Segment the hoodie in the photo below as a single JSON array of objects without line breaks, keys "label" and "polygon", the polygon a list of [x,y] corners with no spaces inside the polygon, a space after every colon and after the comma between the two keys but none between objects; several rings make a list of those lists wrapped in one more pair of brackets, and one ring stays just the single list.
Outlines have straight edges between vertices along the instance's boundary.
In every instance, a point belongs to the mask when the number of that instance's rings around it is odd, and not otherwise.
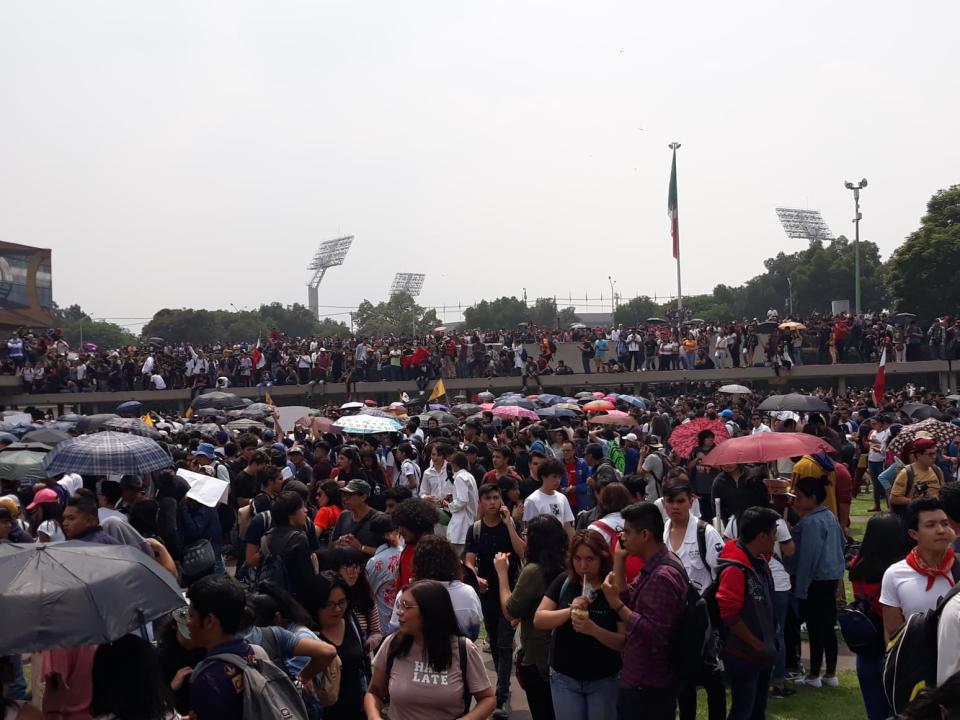
[{"label": "hoodie", "polygon": [[720,617],[727,630],[741,621],[763,644],[763,650],[755,649],[728,632],[723,649],[725,653],[758,665],[772,665],[776,657],[776,635],[773,602],[774,590],[772,577],[766,559],[752,555],[743,544],[735,540],[729,540],[720,553],[718,567],[720,572],[716,596]]}]

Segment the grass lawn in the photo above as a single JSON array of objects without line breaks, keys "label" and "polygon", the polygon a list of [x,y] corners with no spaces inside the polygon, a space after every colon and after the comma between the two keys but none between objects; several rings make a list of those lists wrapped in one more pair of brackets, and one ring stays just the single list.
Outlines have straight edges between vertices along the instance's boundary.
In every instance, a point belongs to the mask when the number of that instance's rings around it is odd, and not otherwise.
[{"label": "grass lawn", "polygon": [[[838,675],[840,680],[840,687],[815,689],[801,686],[796,688],[797,694],[787,699],[770,699],[768,706],[768,719],[773,720],[825,720],[833,718],[841,718],[845,720],[864,720],[866,715],[855,672],[851,671],[840,671]],[[706,694],[701,690],[698,699],[698,720],[706,720],[707,716]]]}]

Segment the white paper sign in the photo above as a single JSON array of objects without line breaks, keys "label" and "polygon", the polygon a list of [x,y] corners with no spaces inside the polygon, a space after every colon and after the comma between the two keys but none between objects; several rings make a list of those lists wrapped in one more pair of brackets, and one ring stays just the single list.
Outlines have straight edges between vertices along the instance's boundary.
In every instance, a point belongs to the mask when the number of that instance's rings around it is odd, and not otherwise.
[{"label": "white paper sign", "polygon": [[9,413],[2,418],[2,421],[13,426],[20,424],[27,425],[31,424],[34,421],[30,413]]},{"label": "white paper sign", "polygon": [[209,507],[215,507],[219,504],[228,502],[229,483],[213,477],[183,469],[179,469],[176,474],[185,480],[191,487],[185,496]]}]

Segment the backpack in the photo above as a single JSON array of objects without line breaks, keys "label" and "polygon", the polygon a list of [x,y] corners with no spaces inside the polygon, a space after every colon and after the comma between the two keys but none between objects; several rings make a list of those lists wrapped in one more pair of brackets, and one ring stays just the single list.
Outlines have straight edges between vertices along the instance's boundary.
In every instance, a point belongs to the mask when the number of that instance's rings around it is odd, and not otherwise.
[{"label": "backpack", "polygon": [[[903,496],[909,499],[915,483],[915,472],[912,464],[905,465],[906,475],[904,491]],[[891,505],[891,511],[902,517],[905,513],[908,506],[902,505]],[[942,471],[937,465],[933,465],[933,469],[939,481],[941,488],[944,484],[944,479]]]},{"label": "backpack", "polygon": [[[466,644],[466,638],[462,636],[458,636],[458,653],[459,665],[463,687],[463,697],[464,709],[462,714],[465,715],[469,713],[473,698],[469,689],[468,674],[469,665],[467,657]],[[386,692],[387,700],[389,703],[389,683],[392,669],[396,655],[390,652],[388,647],[385,671],[387,685]],[[386,642],[392,642],[396,635],[392,635]]]},{"label": "backpack", "polygon": [[610,442],[607,444],[608,452],[608,458],[611,464],[621,475],[619,479],[622,479],[622,474],[625,469],[625,455],[619,445],[614,442]]},{"label": "backpack", "polygon": [[[679,626],[675,636],[671,640],[668,651],[671,668],[680,677],[690,676],[692,669],[694,677],[702,678],[722,671],[723,667],[720,657],[719,629],[723,627],[715,600],[716,590],[712,591],[713,609],[705,593],[702,597],[698,589],[690,583],[683,565],[668,554],[667,563],[681,571],[687,582],[687,593]],[[709,588],[714,588],[719,584],[715,580]]]},{"label": "backpack", "polygon": [[314,703],[321,708],[334,705],[339,697],[340,681],[342,670],[342,662],[338,656],[334,657],[332,662],[323,670],[321,681],[316,684],[317,696],[304,696],[302,686],[296,673],[291,672],[280,650],[280,642],[277,636],[279,628],[271,626],[261,628],[261,640],[258,644],[266,653],[269,659],[280,669],[286,671],[291,680],[301,695],[310,717],[318,717],[322,715],[322,710],[315,712]]},{"label": "backpack", "polygon": [[[597,519],[593,524],[596,529],[599,529],[606,538],[611,550],[611,555],[614,557],[619,547],[619,534],[616,530],[601,519]],[[625,564],[625,576],[628,585],[636,578],[642,568],[642,562],[640,558],[632,555],[628,555]]]},{"label": "backpack", "polygon": [[838,611],[837,620],[842,637],[850,650],[856,655],[873,656],[883,656],[884,650],[882,620],[874,610],[868,598],[858,597]]},{"label": "backpack", "polygon": [[290,534],[283,546],[278,552],[272,552],[269,547],[269,541],[274,537],[272,529],[264,534],[261,540],[261,556],[257,578],[257,582],[271,583],[288,592],[292,592],[292,582],[284,558],[284,554],[290,543],[297,536],[293,533]]},{"label": "backpack", "polygon": [[244,681],[242,718],[278,718],[284,720],[307,720],[307,712],[299,692],[287,674],[268,659],[266,652],[261,648],[253,646],[256,659],[253,665],[248,664],[243,658],[235,654],[226,653],[209,656],[198,665],[194,672],[198,675],[209,665],[217,661],[227,663],[236,667],[242,675]]},{"label": "backpack", "polygon": [[[935,609],[913,613],[906,622],[891,638],[887,645],[882,674],[882,683],[885,697],[895,713],[902,713],[905,708],[923,689],[936,687],[938,646],[938,627],[940,616],[947,602],[960,592],[960,582],[938,601]],[[960,569],[955,562],[952,572],[954,581],[960,580]]]}]

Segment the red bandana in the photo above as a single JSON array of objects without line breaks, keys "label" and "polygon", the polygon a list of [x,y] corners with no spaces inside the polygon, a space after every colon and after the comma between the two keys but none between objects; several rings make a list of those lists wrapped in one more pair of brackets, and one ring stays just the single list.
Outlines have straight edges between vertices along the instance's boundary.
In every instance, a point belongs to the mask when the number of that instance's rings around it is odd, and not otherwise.
[{"label": "red bandana", "polygon": [[952,587],[954,582],[951,572],[955,557],[955,553],[952,548],[948,548],[939,566],[935,567],[928,567],[918,552],[918,548],[914,547],[906,558],[907,564],[918,573],[927,577],[927,582],[926,591],[929,591],[933,586],[938,576],[944,577]]}]

